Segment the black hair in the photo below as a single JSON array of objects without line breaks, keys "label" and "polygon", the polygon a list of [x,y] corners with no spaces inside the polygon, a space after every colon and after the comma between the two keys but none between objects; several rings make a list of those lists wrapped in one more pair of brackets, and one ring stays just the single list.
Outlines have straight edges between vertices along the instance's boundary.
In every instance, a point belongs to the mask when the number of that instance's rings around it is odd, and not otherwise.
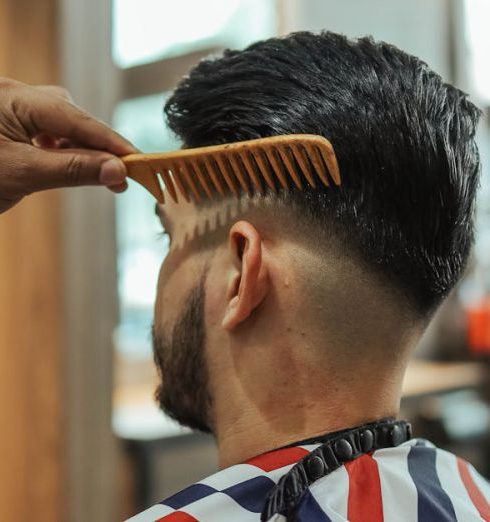
[{"label": "black hair", "polygon": [[432,312],[458,281],[466,264],[473,241],[473,213],[480,168],[479,153],[474,139],[480,112],[468,99],[466,94],[444,81],[422,61],[385,42],[375,42],[370,36],[352,40],[332,32],[301,32],[258,42],[241,51],[227,50],[222,56],[201,61],[179,84],[164,108],[170,127],[189,148],[283,134],[308,133],[321,135],[331,140],[338,160],[342,181],[341,187],[291,192],[288,196],[305,219],[334,230],[343,243],[367,266],[381,274],[403,292],[418,313],[425,316]]}]

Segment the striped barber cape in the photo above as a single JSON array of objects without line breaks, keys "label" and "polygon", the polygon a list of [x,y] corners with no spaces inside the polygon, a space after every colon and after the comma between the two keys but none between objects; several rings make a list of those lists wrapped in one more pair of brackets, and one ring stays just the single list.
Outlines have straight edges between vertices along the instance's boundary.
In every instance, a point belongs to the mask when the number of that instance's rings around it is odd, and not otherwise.
[{"label": "striped barber cape", "polygon": [[[473,522],[490,521],[490,483],[465,461],[423,439],[412,439],[398,446],[381,449],[361,456],[313,483],[301,498],[294,520],[298,522]],[[321,444],[310,444],[281,449],[255,457],[245,463],[232,466],[188,487],[128,520],[134,522],[258,522],[268,492],[291,467]],[[275,522],[285,522],[286,518],[278,514],[269,520]]]}]

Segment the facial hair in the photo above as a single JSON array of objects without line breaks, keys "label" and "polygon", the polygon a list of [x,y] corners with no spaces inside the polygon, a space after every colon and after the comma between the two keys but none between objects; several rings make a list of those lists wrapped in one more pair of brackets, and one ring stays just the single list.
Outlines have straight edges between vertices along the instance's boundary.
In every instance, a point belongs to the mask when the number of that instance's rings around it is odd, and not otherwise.
[{"label": "facial hair", "polygon": [[182,425],[190,428],[208,433],[212,432],[209,420],[212,401],[209,390],[207,365],[205,355],[205,334],[204,313],[205,291],[204,286],[205,272],[200,281],[190,292],[183,310],[173,328],[172,335],[168,336],[153,326],[153,348],[154,358],[160,377],[161,381],[155,393],[155,397],[162,411]]}]

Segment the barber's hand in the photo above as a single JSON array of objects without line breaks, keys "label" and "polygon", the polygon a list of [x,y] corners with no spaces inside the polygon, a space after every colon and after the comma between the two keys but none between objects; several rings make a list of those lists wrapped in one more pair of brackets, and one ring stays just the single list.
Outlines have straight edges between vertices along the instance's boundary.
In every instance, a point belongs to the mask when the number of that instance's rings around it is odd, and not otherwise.
[{"label": "barber's hand", "polygon": [[77,107],[70,100],[69,94],[62,88],[49,86],[33,87],[10,79],[0,78],[0,214],[15,205],[25,196],[34,192],[52,188],[88,185],[105,185],[115,192],[126,190],[126,171],[123,163],[117,157],[137,151],[130,143],[99,121]]}]

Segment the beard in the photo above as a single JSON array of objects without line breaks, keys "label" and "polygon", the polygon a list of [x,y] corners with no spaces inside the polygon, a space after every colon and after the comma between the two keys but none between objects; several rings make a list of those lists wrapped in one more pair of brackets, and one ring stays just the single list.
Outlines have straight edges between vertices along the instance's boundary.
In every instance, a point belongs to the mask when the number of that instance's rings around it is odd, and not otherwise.
[{"label": "beard", "polygon": [[202,432],[211,433],[210,416],[212,401],[209,390],[208,375],[205,353],[205,334],[204,313],[205,291],[204,286],[205,272],[199,282],[190,292],[183,310],[173,328],[171,336],[167,336],[152,326],[154,359],[161,381],[155,393],[155,397],[162,411],[182,425]]}]

